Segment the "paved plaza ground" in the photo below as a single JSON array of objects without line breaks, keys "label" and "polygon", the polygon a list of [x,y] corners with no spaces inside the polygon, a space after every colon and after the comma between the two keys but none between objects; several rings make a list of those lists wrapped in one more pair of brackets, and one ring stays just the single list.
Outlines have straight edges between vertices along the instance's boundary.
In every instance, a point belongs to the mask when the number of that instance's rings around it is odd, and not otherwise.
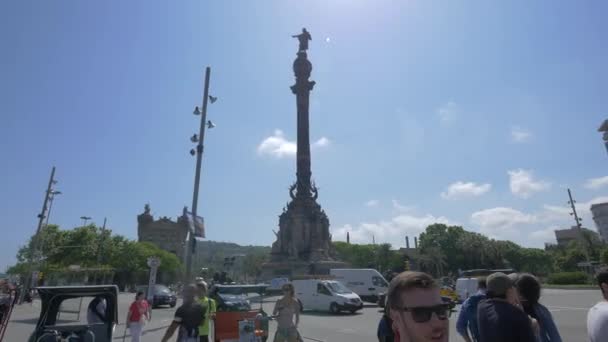
[{"label": "paved plaza ground", "polygon": [[[363,310],[353,315],[345,314],[334,316],[324,313],[305,312],[301,318],[300,331],[307,341],[342,342],[367,342],[376,341],[376,330],[378,321],[381,315],[378,307],[374,305],[367,305]],[[599,291],[593,290],[562,290],[548,289],[543,292],[542,301],[552,312],[564,341],[575,342],[586,342],[586,311],[600,299]],[[4,340],[10,342],[17,342],[26,341],[37,319],[40,302],[36,301],[34,303],[16,306]],[[159,341],[170,323],[175,309],[167,308],[153,309],[153,319],[146,327],[142,341],[147,342]],[[126,293],[119,296],[120,324],[116,330],[114,341],[122,341],[125,328],[124,322],[127,309],[134,295]],[[455,332],[456,313],[451,319],[450,326],[450,341],[463,341]],[[272,303],[265,303],[264,307],[267,312],[272,310]],[[276,326],[274,321],[271,325],[271,334]],[[127,333],[126,341],[131,341]],[[253,303],[256,308],[260,304]]]}]

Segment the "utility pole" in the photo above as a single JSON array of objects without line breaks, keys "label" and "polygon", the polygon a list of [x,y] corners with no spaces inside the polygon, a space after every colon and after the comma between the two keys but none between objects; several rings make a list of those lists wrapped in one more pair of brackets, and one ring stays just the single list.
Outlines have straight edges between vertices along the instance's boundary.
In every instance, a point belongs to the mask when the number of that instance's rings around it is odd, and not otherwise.
[{"label": "utility pole", "polygon": [[[192,210],[193,219],[196,220],[197,214],[198,199],[200,183],[200,176],[202,164],[202,159],[204,147],[204,140],[205,128],[207,124],[211,129],[212,125],[207,123],[206,117],[207,111],[207,106],[209,95],[209,83],[211,70],[208,66],[205,73],[205,77],[202,110],[199,114],[198,106],[195,110],[194,115],[201,115],[198,143],[196,149],[196,153],[197,157],[195,173],[194,187],[193,191]],[[186,282],[192,281],[192,267],[194,254],[196,246],[196,239],[194,231],[190,231],[188,235],[188,245],[186,259]]]},{"label": "utility pole", "polygon": [[54,180],[55,170],[55,166],[53,166],[44,199],[41,213],[37,216],[39,220],[36,232],[32,240],[32,244],[30,252],[29,261],[29,274],[26,274],[25,286],[24,287],[20,294],[19,302],[22,303],[26,292],[31,287],[35,284],[34,274],[38,261],[38,249],[40,234],[47,211],[47,205],[50,197],[52,193],[52,186],[57,182]]},{"label": "utility pole", "polygon": [[[572,211],[570,215],[574,217],[575,221],[575,227],[577,228],[578,232],[578,239],[583,245],[585,240],[583,236],[582,226],[581,223],[582,219],[578,217],[578,216],[575,205],[576,201],[575,201],[572,196],[571,191],[569,188],[567,190],[569,198],[569,203],[571,207]],[[586,246],[582,246],[585,254],[586,260],[589,261],[589,256]]]}]

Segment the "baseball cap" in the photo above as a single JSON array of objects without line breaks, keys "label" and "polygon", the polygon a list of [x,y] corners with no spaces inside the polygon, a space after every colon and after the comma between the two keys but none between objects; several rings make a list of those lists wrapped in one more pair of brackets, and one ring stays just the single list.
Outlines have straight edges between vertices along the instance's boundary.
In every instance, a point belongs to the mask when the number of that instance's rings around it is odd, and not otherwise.
[{"label": "baseball cap", "polygon": [[491,274],[487,277],[487,292],[491,293],[494,295],[501,296],[506,294],[507,290],[513,286],[513,282],[512,282],[511,278],[504,273],[500,272],[495,273]]}]

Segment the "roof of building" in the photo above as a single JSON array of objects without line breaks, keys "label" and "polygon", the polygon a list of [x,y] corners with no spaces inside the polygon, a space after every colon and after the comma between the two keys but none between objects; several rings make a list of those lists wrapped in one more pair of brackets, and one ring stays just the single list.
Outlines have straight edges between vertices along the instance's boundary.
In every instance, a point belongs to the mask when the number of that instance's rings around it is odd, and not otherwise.
[{"label": "roof of building", "polygon": [[593,208],[606,207],[608,206],[608,202],[602,202],[604,203],[600,203],[592,204],[591,206],[591,210],[593,210]]},{"label": "roof of building", "polygon": [[579,234],[578,230],[576,227],[572,227],[567,229],[555,230],[555,235],[557,240],[570,239],[577,239]]}]

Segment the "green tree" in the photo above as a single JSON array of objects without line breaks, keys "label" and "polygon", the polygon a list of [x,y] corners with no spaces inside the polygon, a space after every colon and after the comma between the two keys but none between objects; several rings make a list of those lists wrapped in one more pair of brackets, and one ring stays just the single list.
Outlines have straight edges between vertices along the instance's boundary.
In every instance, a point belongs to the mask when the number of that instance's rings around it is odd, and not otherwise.
[{"label": "green tree", "polygon": [[391,268],[391,260],[394,253],[391,249],[391,245],[387,243],[379,245],[375,248],[376,260],[377,270],[380,272],[385,272]]},{"label": "green tree", "polygon": [[608,265],[608,247],[605,247],[602,251],[601,253],[600,262],[605,265]]},{"label": "green tree", "polygon": [[422,253],[420,255],[419,263],[422,269],[432,274],[438,278],[446,274],[445,269],[448,264],[446,258],[442,251],[439,247],[433,246],[434,247],[429,247]]},{"label": "green tree", "polygon": [[[38,242],[40,269],[47,274],[67,269],[71,265],[78,265],[84,268],[115,269],[115,280],[121,284],[141,282],[146,280],[148,272],[147,257],[156,256],[161,259],[161,265],[159,269],[159,278],[167,282],[176,280],[181,274],[183,269],[181,263],[175,255],[162,250],[153,244],[136,242],[119,235],[113,235],[110,229],[103,230],[94,225],[90,225],[69,230],[61,230],[57,225],[50,225],[41,231]],[[27,274],[29,269],[28,263],[34,243],[32,236],[26,246],[21,247],[17,254],[18,263],[9,269],[14,274]]]}]

